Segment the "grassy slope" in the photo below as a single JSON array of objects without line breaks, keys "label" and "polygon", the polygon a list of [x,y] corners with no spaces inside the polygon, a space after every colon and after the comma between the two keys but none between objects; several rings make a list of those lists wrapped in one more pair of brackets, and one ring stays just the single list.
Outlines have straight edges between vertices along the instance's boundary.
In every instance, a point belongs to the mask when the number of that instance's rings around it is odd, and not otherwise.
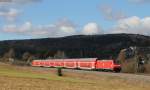
[{"label": "grassy slope", "polygon": [[39,71],[33,70],[29,68],[25,68],[12,66],[6,65],[1,65],[0,68],[0,90],[40,90],[147,90],[150,88],[150,84],[148,83],[141,82],[137,81],[131,81],[125,80],[121,78],[109,76],[98,76],[98,75],[82,73],[78,74],[74,73],[64,72],[66,74],[62,77],[59,77],[55,75],[53,71],[41,71],[43,70]]}]

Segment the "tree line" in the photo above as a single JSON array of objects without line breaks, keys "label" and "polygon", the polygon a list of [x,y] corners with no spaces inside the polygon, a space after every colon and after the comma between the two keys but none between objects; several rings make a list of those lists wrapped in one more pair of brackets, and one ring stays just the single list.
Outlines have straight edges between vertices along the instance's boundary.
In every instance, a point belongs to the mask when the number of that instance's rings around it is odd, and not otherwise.
[{"label": "tree line", "polygon": [[2,57],[1,55],[0,61],[7,62],[14,64],[18,64],[23,65],[21,64],[28,65],[33,61],[31,60],[38,59],[63,59],[67,58],[67,57],[64,51],[60,51],[60,50],[56,52],[53,56],[50,56],[49,53],[46,53],[42,56],[46,58],[39,58],[41,57],[39,53],[39,57],[38,55],[35,55],[29,52],[24,52],[21,57],[22,58],[18,58],[17,56],[17,52],[14,52],[16,51],[12,48],[10,49],[5,53],[4,53]]}]

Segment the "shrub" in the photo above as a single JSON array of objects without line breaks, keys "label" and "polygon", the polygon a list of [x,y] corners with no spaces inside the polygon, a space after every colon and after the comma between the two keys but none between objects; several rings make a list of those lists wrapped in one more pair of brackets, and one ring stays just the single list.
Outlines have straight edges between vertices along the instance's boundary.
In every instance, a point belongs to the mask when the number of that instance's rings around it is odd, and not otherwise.
[{"label": "shrub", "polygon": [[126,62],[128,63],[123,63],[122,66],[122,72],[127,73],[136,73],[137,71],[136,67],[136,63],[134,62]]},{"label": "shrub", "polygon": [[19,66],[25,66],[28,65],[24,62],[26,61],[16,60],[11,64]]},{"label": "shrub", "polygon": [[11,49],[3,55],[3,60],[6,62],[11,62],[11,60],[15,58],[15,53],[14,49]]},{"label": "shrub", "polygon": [[62,72],[62,67],[58,67],[57,70],[57,74],[58,76],[62,76],[63,75]]},{"label": "shrub", "polygon": [[67,57],[64,51],[57,51],[57,52],[54,56],[54,58],[58,59],[67,58]]},{"label": "shrub", "polygon": [[146,73],[150,73],[150,64],[146,64],[145,67],[145,71]]},{"label": "shrub", "polygon": [[22,56],[22,59],[25,61],[27,61],[31,55],[30,54],[29,52],[25,52]]}]

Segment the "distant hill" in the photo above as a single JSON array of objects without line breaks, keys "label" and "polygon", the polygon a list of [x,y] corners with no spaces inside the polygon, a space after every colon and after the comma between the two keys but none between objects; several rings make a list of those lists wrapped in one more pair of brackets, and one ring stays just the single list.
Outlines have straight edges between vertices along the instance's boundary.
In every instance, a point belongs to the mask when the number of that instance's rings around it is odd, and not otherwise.
[{"label": "distant hill", "polygon": [[52,57],[59,51],[63,51],[69,59],[70,58],[83,58],[97,57],[101,59],[115,58],[117,57],[120,50],[124,48],[127,48],[131,46],[135,46],[146,47],[150,46],[150,36],[147,36],[135,34],[106,34],[102,35],[80,35],[70,36],[58,38],[47,38],[39,39],[21,40],[14,40],[0,41],[0,55],[1,57],[7,52],[11,49],[14,49],[16,58],[22,58],[22,55],[26,52],[28,52],[38,58],[46,58],[50,56]]}]

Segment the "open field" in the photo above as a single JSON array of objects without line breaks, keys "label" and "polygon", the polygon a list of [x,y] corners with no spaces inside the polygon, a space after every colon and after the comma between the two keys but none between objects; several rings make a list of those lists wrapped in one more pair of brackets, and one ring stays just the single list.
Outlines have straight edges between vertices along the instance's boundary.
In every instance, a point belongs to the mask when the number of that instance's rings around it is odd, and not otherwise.
[{"label": "open field", "polygon": [[0,64],[0,90],[149,90],[150,86],[150,80],[145,79],[148,78],[150,78],[149,76],[137,75],[136,74],[134,78],[134,75],[121,74],[105,73],[97,72],[89,73],[89,71],[83,71],[85,72],[80,71],[64,70],[63,69],[64,76],[62,77],[58,77],[56,74],[56,69],[51,69],[45,68],[47,69],[32,67],[22,67]]}]

